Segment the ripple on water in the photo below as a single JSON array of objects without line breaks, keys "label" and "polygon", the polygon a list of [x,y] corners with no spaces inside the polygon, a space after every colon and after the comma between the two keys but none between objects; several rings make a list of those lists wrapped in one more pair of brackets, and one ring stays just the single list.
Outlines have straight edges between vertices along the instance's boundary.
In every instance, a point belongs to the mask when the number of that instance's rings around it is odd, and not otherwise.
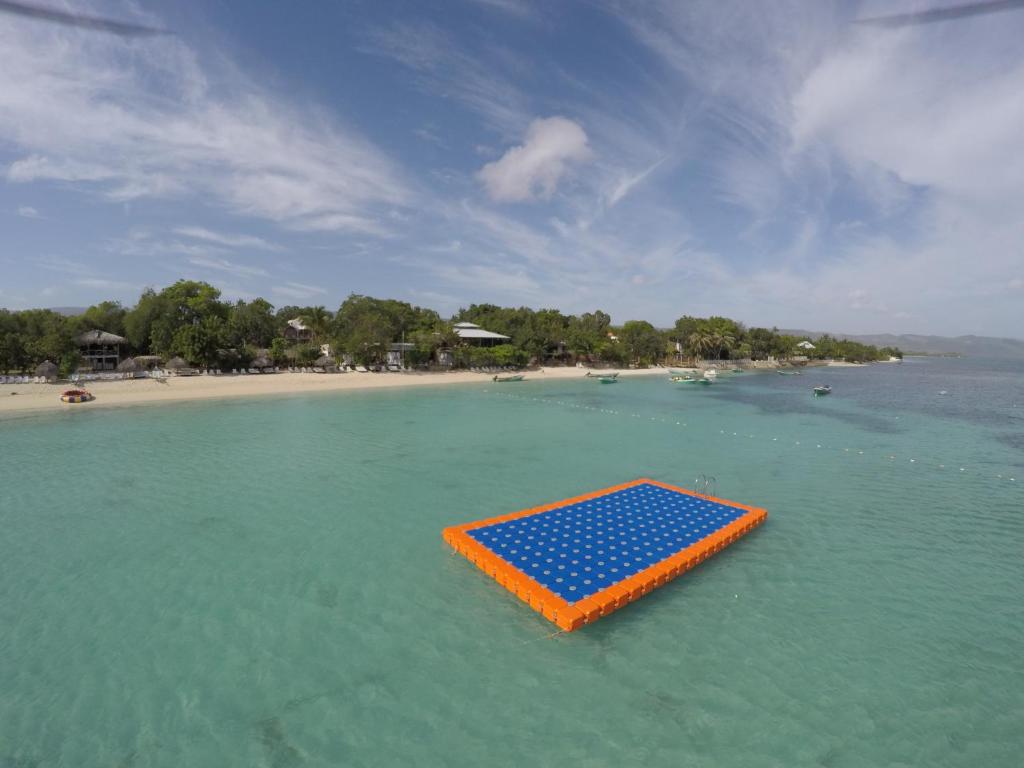
[{"label": "ripple on water", "polygon": [[[860,372],[832,371],[835,403],[816,403],[778,377],[749,377],[721,383],[710,398],[651,379],[598,388],[590,382],[526,383],[509,395],[472,387],[75,414],[83,418],[6,422],[0,462],[0,659],[0,765],[150,766],[433,765],[859,765],[1016,766],[1023,746],[1024,678],[1018,655],[1024,628],[1021,482],[1008,482],[1022,447],[982,419],[929,414],[929,402],[906,407],[907,390],[893,396]],[[438,537],[443,526],[519,509],[642,476],[685,483],[701,473],[716,475],[720,495],[768,507],[769,523],[671,585],[577,633],[561,634],[461,558],[451,558]]]}]

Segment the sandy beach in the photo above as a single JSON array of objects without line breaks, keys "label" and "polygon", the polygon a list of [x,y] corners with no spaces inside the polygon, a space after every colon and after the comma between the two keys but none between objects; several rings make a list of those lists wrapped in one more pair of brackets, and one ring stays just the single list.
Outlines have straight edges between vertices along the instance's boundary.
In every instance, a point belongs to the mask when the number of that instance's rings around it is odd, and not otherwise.
[{"label": "sandy beach", "polygon": [[[457,384],[493,384],[493,375],[466,371],[448,372],[370,373],[318,374],[288,373],[248,375],[170,377],[165,380],[143,379],[88,382],[86,387],[96,398],[93,402],[82,404],[64,404],[59,399],[61,392],[73,386],[69,383],[0,385],[0,417],[58,410],[73,410],[219,399],[327,392]],[[588,369],[555,367],[525,372],[526,380],[547,380],[584,377]],[[668,375],[666,367],[634,370],[622,369],[619,376]],[[499,386],[516,387],[517,383],[506,383]]]}]

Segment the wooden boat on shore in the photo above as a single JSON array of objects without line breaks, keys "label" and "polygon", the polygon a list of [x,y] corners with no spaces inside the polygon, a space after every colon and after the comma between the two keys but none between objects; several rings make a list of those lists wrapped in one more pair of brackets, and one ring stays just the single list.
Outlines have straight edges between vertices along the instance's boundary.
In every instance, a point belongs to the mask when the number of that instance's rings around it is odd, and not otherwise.
[{"label": "wooden boat on shore", "polygon": [[493,381],[499,383],[519,382],[524,380],[524,374],[516,374],[512,375],[508,375],[504,376],[496,375],[493,377]]},{"label": "wooden boat on shore", "polygon": [[620,372],[604,373],[589,371],[585,375],[585,377],[604,379],[609,378],[613,379],[617,379]]},{"label": "wooden boat on shore", "polygon": [[832,390],[830,385],[822,385],[820,386],[814,386],[813,391],[815,396],[822,396],[830,394]]}]

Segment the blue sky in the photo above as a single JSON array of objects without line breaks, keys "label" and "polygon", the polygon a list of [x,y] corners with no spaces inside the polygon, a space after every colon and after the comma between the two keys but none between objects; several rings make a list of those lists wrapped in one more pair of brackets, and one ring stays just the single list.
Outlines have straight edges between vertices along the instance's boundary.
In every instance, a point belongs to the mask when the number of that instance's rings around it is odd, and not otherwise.
[{"label": "blue sky", "polygon": [[351,292],[404,299],[449,313],[473,301],[611,313],[616,323],[639,317],[667,326],[682,314],[725,314],[750,323],[852,332],[976,333],[1021,336],[1024,308],[1024,11],[891,31],[849,24],[853,17],[935,6],[929,3],[725,2],[530,2],[515,0],[448,0],[444,2],[246,3],[66,2],[63,7],[171,28],[171,37],[125,39],[0,15],[0,307],[77,306],[112,297],[131,304],[144,286],[162,286],[182,277],[212,281],[230,298],[263,296],[275,304],[324,304],[333,309]]}]

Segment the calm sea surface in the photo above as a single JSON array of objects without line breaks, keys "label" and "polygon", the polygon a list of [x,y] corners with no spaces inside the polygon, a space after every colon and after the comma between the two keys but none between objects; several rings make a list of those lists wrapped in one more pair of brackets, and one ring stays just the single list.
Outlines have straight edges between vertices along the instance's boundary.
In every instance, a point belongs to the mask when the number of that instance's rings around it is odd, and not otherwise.
[{"label": "calm sea surface", "polygon": [[[740,375],[708,388],[687,388],[656,376],[604,386],[587,379],[74,412],[0,422],[0,767],[129,766],[745,766],[1021,766],[1024,749],[1024,364],[966,359],[910,359],[902,365],[820,370],[804,376]],[[442,544],[442,527],[555,500],[642,476],[688,485],[702,472],[716,476],[718,495],[768,508],[768,523],[688,575],[597,624],[563,635]],[[815,400],[809,387],[830,382],[835,394]]]}]

